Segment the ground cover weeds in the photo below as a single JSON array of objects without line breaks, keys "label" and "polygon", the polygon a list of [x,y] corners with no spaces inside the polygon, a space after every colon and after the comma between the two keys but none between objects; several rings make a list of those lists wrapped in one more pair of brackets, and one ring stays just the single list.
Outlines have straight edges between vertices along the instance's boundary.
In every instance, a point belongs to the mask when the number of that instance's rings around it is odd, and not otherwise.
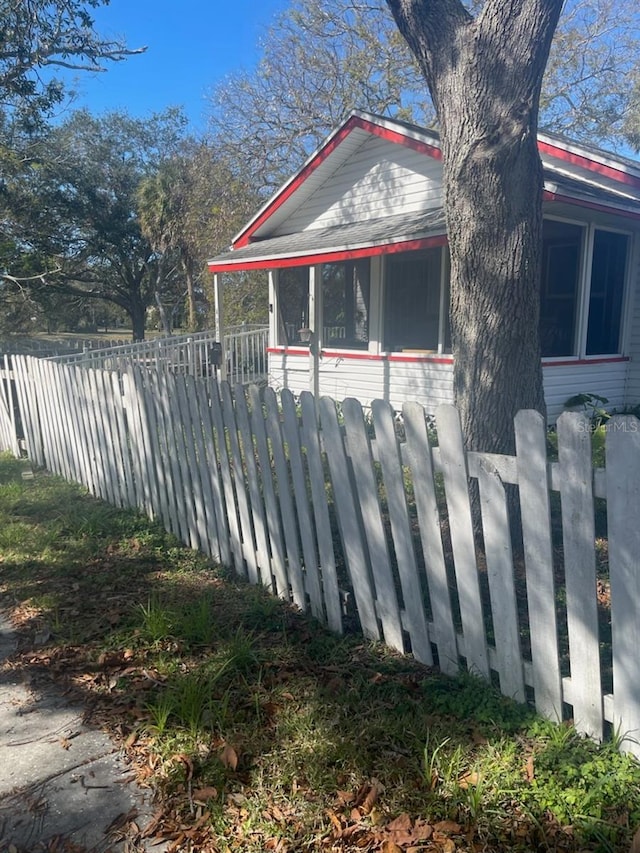
[{"label": "ground cover weeds", "polygon": [[172,851],[432,851],[438,853],[457,851],[629,851],[640,820],[640,766],[616,751],[616,742],[599,746],[577,735],[573,726],[542,721],[529,708],[512,702],[469,674],[453,680],[354,635],[338,637],[258,588],[248,586],[180,545],[157,525],[132,512],[120,512],[86,496],[81,489],[38,472],[30,479],[24,463],[0,456],[0,530],[13,529],[0,544],[0,605],[12,617],[20,635],[20,649],[3,667],[43,680],[52,679],[85,704],[89,721],[108,730],[125,749],[139,782],[153,790],[158,809],[149,828],[128,824],[130,850],[143,839],[166,843]]}]

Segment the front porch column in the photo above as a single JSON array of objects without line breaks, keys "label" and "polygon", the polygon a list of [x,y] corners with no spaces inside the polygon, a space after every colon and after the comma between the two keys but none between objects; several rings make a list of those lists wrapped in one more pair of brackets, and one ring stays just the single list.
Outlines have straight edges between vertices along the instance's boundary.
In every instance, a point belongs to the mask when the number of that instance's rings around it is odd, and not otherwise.
[{"label": "front porch column", "polygon": [[220,381],[226,381],[227,377],[227,359],[225,350],[224,333],[223,298],[223,286],[219,273],[214,273],[214,305],[215,327],[215,339],[220,343],[222,350],[221,362],[218,374]]},{"label": "front porch column", "polygon": [[321,267],[317,265],[309,266],[309,326],[310,330],[309,347],[309,388],[317,405],[319,398],[320,387],[319,372],[319,362],[321,339]]}]

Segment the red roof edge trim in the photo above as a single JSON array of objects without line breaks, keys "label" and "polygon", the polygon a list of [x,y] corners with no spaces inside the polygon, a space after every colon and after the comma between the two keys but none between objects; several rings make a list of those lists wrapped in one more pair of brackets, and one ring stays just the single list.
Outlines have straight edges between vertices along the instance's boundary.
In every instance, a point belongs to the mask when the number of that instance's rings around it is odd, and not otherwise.
[{"label": "red roof edge trim", "polygon": [[573,165],[587,169],[602,176],[636,188],[640,188],[640,177],[631,174],[625,171],[592,159],[586,156],[577,154],[561,147],[545,141],[539,140],[538,147],[540,152],[564,161]]},{"label": "red roof edge trim", "polygon": [[267,205],[260,215],[243,231],[239,234],[233,244],[234,248],[241,248],[249,244],[254,233],[285,201],[289,199],[304,182],[336,149],[342,142],[356,127],[387,140],[404,145],[438,159],[442,157],[440,149],[409,136],[377,124],[357,115],[353,115],[345,123],[287,185]]},{"label": "red roof edge trim", "polygon": [[208,265],[209,272],[235,272],[264,269],[278,269],[302,266],[309,266],[321,263],[329,263],[388,254],[393,254],[408,251],[412,251],[446,245],[447,241],[446,234],[372,247],[331,251],[294,257],[285,257],[273,259],[260,259],[235,262],[231,259],[225,262],[213,262]]},{"label": "red roof edge trim", "polygon": [[386,140],[400,144],[438,160],[442,160],[442,152],[440,148],[429,144],[415,138],[376,124],[371,123],[359,118],[358,126],[374,135]]},{"label": "red roof edge trim", "polygon": [[543,201],[549,201],[559,203],[566,203],[575,206],[615,215],[634,220],[640,220],[640,213],[632,211],[623,210],[616,207],[560,195],[547,190],[543,190]]}]

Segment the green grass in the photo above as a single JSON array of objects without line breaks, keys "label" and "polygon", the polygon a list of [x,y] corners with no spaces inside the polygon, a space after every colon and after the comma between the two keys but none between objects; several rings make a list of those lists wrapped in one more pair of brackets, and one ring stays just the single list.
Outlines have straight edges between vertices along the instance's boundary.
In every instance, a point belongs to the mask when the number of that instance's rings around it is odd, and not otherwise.
[{"label": "green grass", "polygon": [[193,844],[205,849],[256,851],[394,850],[415,847],[420,850],[504,851],[626,851],[640,822],[640,766],[615,750],[615,742],[599,746],[577,735],[573,727],[542,722],[527,706],[517,705],[469,675],[452,680],[356,636],[336,637],[263,591],[238,582],[134,512],[120,512],[86,496],[81,489],[37,472],[33,479],[23,479],[24,463],[0,456],[0,605],[12,613],[21,637],[21,650],[11,664],[27,676],[31,667],[63,681],[69,694],[87,702],[95,721],[121,738],[144,782],[154,788],[162,814],[157,834],[176,841],[176,827],[191,827]]}]

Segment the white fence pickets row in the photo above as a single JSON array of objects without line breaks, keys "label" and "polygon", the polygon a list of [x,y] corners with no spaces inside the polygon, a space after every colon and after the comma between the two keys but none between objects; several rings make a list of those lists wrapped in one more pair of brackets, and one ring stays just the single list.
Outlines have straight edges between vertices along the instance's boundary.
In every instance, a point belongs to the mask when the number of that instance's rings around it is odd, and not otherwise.
[{"label": "white fence pickets row", "polygon": [[[502,692],[521,701],[533,698],[540,713],[557,720],[570,709],[579,730],[598,739],[611,724],[624,739],[624,747],[640,756],[640,422],[633,418],[613,419],[607,431],[606,470],[593,471],[588,420],[569,412],[558,421],[559,462],[547,462],[547,433],[540,414],[520,411],[516,419],[516,456],[464,453],[457,410],[445,405],[436,414],[438,446],[432,445],[424,409],[412,402],[404,405],[401,434],[389,403],[375,400],[367,417],[356,400],[315,399],[305,391],[297,401],[289,391],[235,387],[210,379],[146,369],[131,363],[120,373],[15,356],[3,374],[13,379],[18,412],[13,414],[10,379],[0,382],[0,448],[16,453],[15,423],[19,415],[29,456],[39,465],[86,486],[92,493],[120,507],[138,507],[184,541],[319,618],[338,633],[357,624],[366,635],[453,675],[462,667],[499,682]],[[606,498],[611,607],[610,626],[598,604],[595,498]],[[512,543],[507,485],[518,484],[523,543]],[[469,480],[476,481],[482,520],[481,542],[475,530]]]},{"label": "white fence pickets row", "polygon": [[15,456],[19,456],[19,449],[15,419],[15,410],[13,402],[12,391],[11,374],[8,357],[4,356],[4,368],[0,373],[0,449],[10,450]]}]

